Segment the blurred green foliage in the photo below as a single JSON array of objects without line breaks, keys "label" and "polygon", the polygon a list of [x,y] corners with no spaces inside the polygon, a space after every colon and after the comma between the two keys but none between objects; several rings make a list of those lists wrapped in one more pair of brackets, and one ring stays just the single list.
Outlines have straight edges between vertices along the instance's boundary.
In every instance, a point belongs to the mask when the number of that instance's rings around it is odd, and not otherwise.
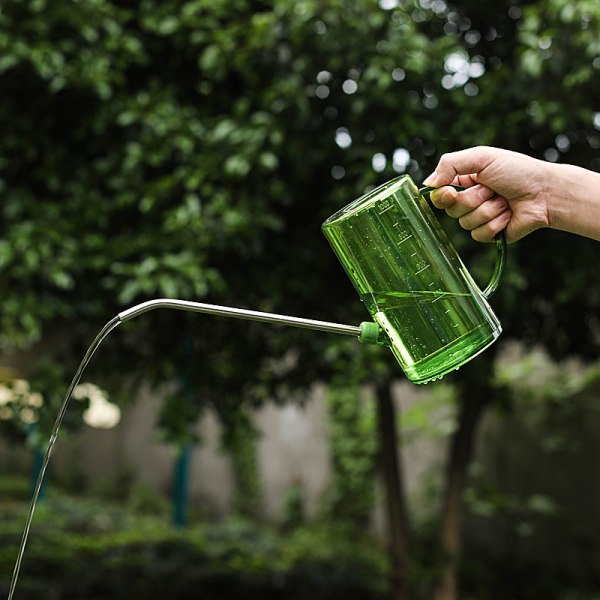
[{"label": "blurred green foliage", "polygon": [[600,410],[600,372],[598,362],[587,365],[576,359],[554,361],[541,347],[530,351],[518,347],[507,350],[498,362],[495,376],[506,388],[506,402],[495,406],[484,423],[481,434],[480,449],[472,467],[469,485],[464,494],[467,511],[465,559],[462,564],[464,591],[469,590],[472,598],[492,599],[497,578],[510,579],[511,592],[525,598],[545,597],[562,598],[593,597],[599,583],[597,575],[600,556],[596,533],[600,524],[596,509],[600,496],[600,485],[593,473],[600,447],[597,438]]},{"label": "blurred green foliage", "polygon": [[[315,0],[231,3],[175,0],[163,3],[98,0],[86,3],[7,0],[0,15],[0,114],[5,126],[0,145],[0,284],[4,292],[0,312],[1,347],[28,346],[40,338],[69,332],[69,343],[57,360],[79,355],[100,324],[127,305],[158,296],[175,296],[355,323],[366,315],[319,232],[321,220],[371,186],[404,171],[422,179],[442,152],[474,144],[495,144],[546,158],[598,168],[598,114],[591,100],[597,90],[599,10],[594,2],[538,1],[465,2],[458,6],[429,0],[325,2]],[[149,315],[125,327],[108,342],[113,350],[95,366],[119,381],[136,373],[162,382],[186,370],[197,393],[192,406],[231,396],[256,401],[283,397],[334,367],[327,350],[330,336],[168,312]],[[513,248],[507,278],[495,301],[507,335],[546,343],[554,353],[596,353],[600,291],[593,276],[597,249],[590,241],[541,232]],[[490,258],[452,224],[450,232],[480,281],[486,278]],[[366,372],[398,372],[391,359],[382,352],[364,365]],[[168,430],[179,400],[174,399],[163,407],[163,424]],[[342,355],[363,351],[346,341]],[[559,239],[563,252],[553,251]]]},{"label": "blurred green foliage", "polygon": [[[363,598],[382,599],[386,597],[387,577],[384,554],[365,534],[343,527],[297,528],[282,535],[275,530],[238,519],[231,519],[217,525],[197,525],[184,532],[174,530],[155,518],[136,516],[116,505],[77,501],[59,495],[40,507],[35,535],[31,539],[19,586],[19,596],[23,598],[67,598],[171,598],[254,598],[282,599],[287,598]],[[24,515],[20,508],[4,506],[0,523],[0,572],[9,572],[14,560],[14,550],[20,531],[19,525]],[[1,580],[0,593],[5,594],[6,581]]]},{"label": "blurred green foliage", "polygon": [[233,512],[238,515],[248,517],[265,517],[262,513],[263,499],[262,482],[257,451],[257,441],[260,435],[252,423],[250,416],[242,405],[235,408],[228,406],[226,410],[221,412],[221,421],[224,425],[221,437],[221,449],[229,456],[234,485]]},{"label": "blurred green foliage", "polygon": [[378,445],[374,397],[356,387],[338,382],[332,384],[326,391],[329,416],[329,447],[332,464],[332,479],[325,501],[325,512],[330,519],[346,521],[358,524],[368,524],[375,504],[375,488],[373,484],[376,468],[376,457],[379,450]]}]

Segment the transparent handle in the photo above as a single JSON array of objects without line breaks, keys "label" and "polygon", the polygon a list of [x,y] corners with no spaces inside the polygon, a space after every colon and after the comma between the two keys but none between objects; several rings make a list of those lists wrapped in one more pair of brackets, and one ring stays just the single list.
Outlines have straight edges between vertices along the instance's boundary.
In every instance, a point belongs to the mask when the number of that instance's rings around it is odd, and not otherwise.
[{"label": "transparent handle", "polygon": [[[495,236],[497,252],[496,262],[492,276],[487,286],[482,293],[487,300],[496,290],[500,283],[505,269],[507,256],[507,245],[504,231],[502,231]],[[430,195],[432,191],[439,188],[427,186],[419,188],[419,193],[425,198],[431,201]],[[443,186],[446,187],[452,187],[458,191],[463,191],[467,188],[455,185]]]}]

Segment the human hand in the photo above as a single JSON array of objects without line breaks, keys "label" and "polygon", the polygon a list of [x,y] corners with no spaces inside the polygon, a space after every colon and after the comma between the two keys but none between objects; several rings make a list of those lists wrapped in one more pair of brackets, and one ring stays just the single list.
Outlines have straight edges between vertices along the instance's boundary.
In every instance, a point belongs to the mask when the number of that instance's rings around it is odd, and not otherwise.
[{"label": "human hand", "polygon": [[[442,156],[435,170],[423,183],[429,186],[442,188],[431,193],[431,200],[437,208],[444,209],[450,217],[458,218],[461,226],[470,231],[474,240],[482,242],[491,242],[500,231],[505,230],[507,242],[514,242],[535,230],[550,225],[545,189],[547,176],[548,163],[518,153],[491,147],[475,147]],[[459,192],[447,185],[458,185],[468,189]]]}]

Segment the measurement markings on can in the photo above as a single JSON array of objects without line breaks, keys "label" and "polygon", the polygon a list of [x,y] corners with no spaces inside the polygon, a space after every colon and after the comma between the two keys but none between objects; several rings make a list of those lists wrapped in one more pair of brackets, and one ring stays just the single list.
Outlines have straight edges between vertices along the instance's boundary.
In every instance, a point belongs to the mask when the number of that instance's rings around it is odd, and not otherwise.
[{"label": "measurement markings on can", "polygon": [[[398,231],[397,229],[399,240],[398,238],[397,245],[399,245],[405,242],[413,237],[413,235],[407,232],[400,229]],[[395,223],[394,222],[393,227],[397,227],[401,226],[399,221]]]},{"label": "measurement markings on can", "polygon": [[393,202],[389,199],[382,199],[378,204],[377,210],[380,215],[384,213],[389,210],[393,206]]}]

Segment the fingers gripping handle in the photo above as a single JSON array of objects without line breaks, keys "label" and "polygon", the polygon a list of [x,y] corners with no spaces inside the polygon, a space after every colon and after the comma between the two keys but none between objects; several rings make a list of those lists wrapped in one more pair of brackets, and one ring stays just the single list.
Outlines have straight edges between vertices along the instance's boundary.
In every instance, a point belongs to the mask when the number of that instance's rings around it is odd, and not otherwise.
[{"label": "fingers gripping handle", "polygon": [[[507,255],[507,246],[505,232],[501,231],[494,238],[497,250],[496,262],[492,276],[487,286],[482,293],[487,300],[496,290],[499,285],[505,270]],[[421,195],[428,200],[431,200],[430,196],[431,192],[439,188],[427,186],[418,189]],[[452,187],[458,191],[463,191],[467,188],[455,185],[450,185],[446,187]]]}]

